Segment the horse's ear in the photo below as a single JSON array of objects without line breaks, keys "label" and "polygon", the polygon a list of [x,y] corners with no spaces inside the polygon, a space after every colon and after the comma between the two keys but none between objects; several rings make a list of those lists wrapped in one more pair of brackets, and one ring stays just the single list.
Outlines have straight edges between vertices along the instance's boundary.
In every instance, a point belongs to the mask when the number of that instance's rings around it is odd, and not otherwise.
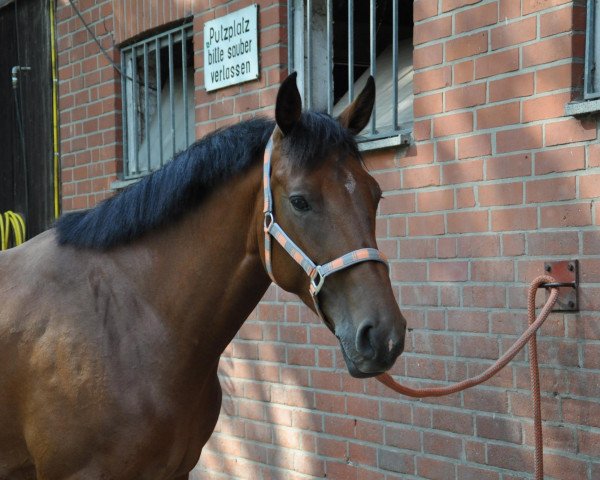
[{"label": "horse's ear", "polygon": [[365,86],[357,98],[349,105],[343,111],[338,118],[339,122],[346,128],[351,131],[354,135],[358,134],[367,125],[373,109],[375,98],[375,82],[373,77],[369,76]]},{"label": "horse's ear", "polygon": [[302,107],[301,98],[296,83],[297,72],[294,72],[287,77],[280,86],[277,96],[276,102],[275,113],[276,123],[284,135],[288,134],[292,129],[296,123],[300,119]]}]

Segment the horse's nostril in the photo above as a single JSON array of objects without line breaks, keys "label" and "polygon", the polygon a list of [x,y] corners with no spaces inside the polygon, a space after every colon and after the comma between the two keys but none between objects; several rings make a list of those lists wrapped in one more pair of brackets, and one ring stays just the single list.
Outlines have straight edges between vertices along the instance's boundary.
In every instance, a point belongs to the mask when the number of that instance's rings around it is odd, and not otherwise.
[{"label": "horse's nostril", "polygon": [[363,321],[359,326],[357,330],[356,339],[356,347],[358,352],[366,359],[370,359],[374,358],[376,354],[375,350],[372,345],[371,336],[373,325],[368,321]]}]

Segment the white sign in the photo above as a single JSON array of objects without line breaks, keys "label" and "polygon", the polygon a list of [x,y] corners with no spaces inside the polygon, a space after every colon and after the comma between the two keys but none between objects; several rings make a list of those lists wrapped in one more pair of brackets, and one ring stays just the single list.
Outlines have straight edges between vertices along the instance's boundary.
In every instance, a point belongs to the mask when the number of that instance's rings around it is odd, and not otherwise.
[{"label": "white sign", "polygon": [[228,86],[259,78],[257,21],[258,17],[258,6],[255,4],[219,18],[206,22],[204,26],[204,73],[206,90],[211,91]]}]

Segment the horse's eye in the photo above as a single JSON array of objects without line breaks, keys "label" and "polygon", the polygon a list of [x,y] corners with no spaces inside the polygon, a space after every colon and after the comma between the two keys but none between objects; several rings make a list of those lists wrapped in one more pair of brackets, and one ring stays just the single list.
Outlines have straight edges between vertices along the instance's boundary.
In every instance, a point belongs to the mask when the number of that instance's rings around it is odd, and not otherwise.
[{"label": "horse's eye", "polygon": [[304,197],[300,196],[294,196],[289,198],[292,205],[296,210],[304,212],[310,210],[310,206]]}]

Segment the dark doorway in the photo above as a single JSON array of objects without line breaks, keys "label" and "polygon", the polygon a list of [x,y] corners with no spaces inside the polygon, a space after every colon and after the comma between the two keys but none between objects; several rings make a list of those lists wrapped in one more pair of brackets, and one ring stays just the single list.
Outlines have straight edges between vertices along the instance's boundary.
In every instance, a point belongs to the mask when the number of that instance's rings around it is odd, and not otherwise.
[{"label": "dark doorway", "polygon": [[[0,213],[9,210],[19,213],[25,218],[28,239],[48,228],[53,218],[53,199],[52,100],[50,34],[49,27],[49,2],[37,0],[15,0],[10,2],[0,1],[0,28],[0,43],[3,47],[0,52]],[[16,88],[13,88],[12,70],[14,66],[27,67],[31,69],[18,72]]]}]

